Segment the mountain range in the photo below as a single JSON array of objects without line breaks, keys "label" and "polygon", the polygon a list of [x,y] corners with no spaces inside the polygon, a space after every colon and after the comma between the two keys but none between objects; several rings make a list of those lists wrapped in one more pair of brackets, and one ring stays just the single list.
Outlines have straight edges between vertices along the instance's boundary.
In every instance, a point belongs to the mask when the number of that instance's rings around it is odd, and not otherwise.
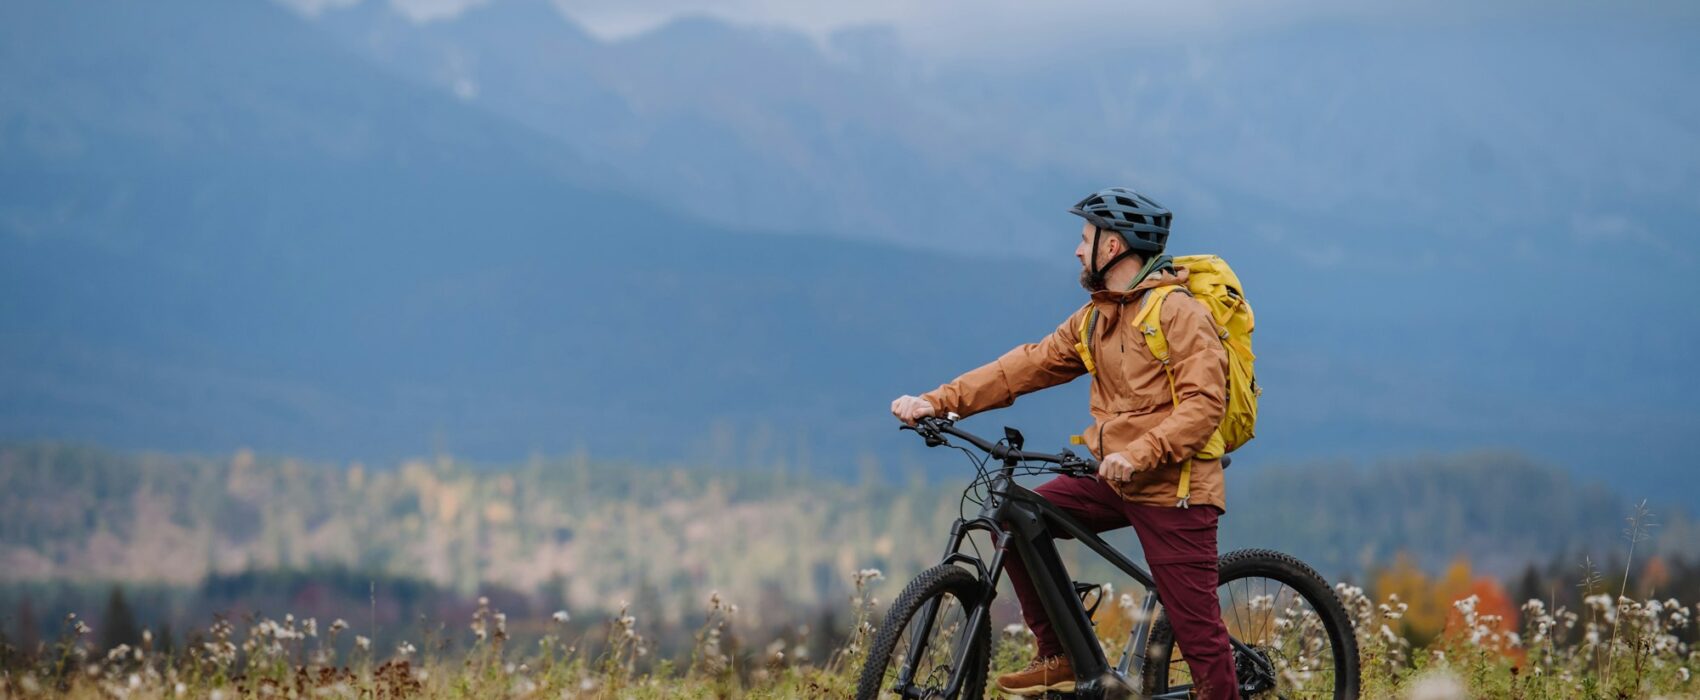
[{"label": "mountain range", "polygon": [[[1047,332],[1082,301],[1069,255],[1078,222],[1062,211],[1083,193],[1110,181],[1142,186],[1177,211],[1176,252],[1220,252],[1236,265],[1256,306],[1264,420],[1245,464],[1495,447],[1519,450],[1613,482],[1623,492],[1700,503],[1684,436],[1699,423],[1687,350],[1700,338],[1690,224],[1700,204],[1700,97],[1673,87],[1700,62],[1688,26],[1297,27],[1213,44],[1090,47],[1027,63],[926,63],[879,27],[839,33],[823,43],[784,31],[689,17],[625,40],[596,39],[542,0],[495,0],[447,20],[415,24],[373,0],[307,17],[262,0],[19,1],[0,9],[0,437],[80,439],[114,446],[221,452],[239,447],[337,460],[385,460],[437,450],[491,461],[582,447],[622,458],[718,463],[787,459],[838,472],[873,458],[909,470],[932,457],[894,431],[883,407]],[[972,423],[1021,425],[1033,446],[1061,440],[1085,421],[1080,382]]]}]

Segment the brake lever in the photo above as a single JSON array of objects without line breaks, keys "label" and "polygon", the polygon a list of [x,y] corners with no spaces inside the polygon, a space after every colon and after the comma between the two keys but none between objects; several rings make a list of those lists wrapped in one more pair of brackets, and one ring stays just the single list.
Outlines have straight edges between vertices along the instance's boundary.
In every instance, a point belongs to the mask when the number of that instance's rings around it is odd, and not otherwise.
[{"label": "brake lever", "polygon": [[926,419],[924,418],[913,425],[903,424],[898,425],[899,430],[906,430],[915,432],[922,437],[927,447],[936,447],[945,444],[945,439],[938,433],[936,429],[924,423]]},{"label": "brake lever", "polygon": [[1080,477],[1091,477],[1096,475],[1097,471],[1096,464],[1091,460],[1077,456],[1070,450],[1065,448],[1059,453],[1069,462],[1063,465],[1064,472],[1070,475]]}]

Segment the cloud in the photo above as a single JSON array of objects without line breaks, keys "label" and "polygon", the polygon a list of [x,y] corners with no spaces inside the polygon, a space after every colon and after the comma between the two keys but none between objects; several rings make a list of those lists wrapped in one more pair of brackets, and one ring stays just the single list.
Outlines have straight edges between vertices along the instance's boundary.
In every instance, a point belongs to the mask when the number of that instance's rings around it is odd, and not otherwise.
[{"label": "cloud", "polygon": [[491,0],[389,0],[390,5],[404,15],[416,22],[421,22],[452,18],[469,8],[489,2]]},{"label": "cloud", "polygon": [[378,2],[386,2],[399,13],[416,22],[423,22],[453,18],[470,8],[492,0],[274,0],[309,17],[316,17],[325,11],[353,6],[367,1]]},{"label": "cloud", "polygon": [[1691,257],[1679,247],[1635,218],[1619,213],[1574,213],[1571,219],[1573,239],[1581,243],[1608,247],[1621,252],[1662,256],[1685,265],[1691,263]]},{"label": "cloud", "polygon": [[[911,52],[929,58],[974,60],[994,56],[1019,57],[1079,44],[1171,43],[1273,31],[1315,22],[1410,26],[1512,20],[1596,19],[1700,23],[1700,3],[1654,0],[1603,7],[1587,0],[1511,0],[1493,3],[1457,0],[1391,5],[1350,0],[1196,0],[1179,4],[1160,0],[953,0],[866,0],[850,3],[801,2],[782,0],[547,0],[574,21],[603,40],[618,40],[641,34],[681,17],[708,16],[735,24],[774,27],[802,33],[826,45],[835,32],[872,25],[891,26]],[[416,22],[449,19],[478,4],[521,0],[276,0],[309,15],[362,2],[385,2]]]},{"label": "cloud", "polygon": [[325,10],[356,5],[361,0],[275,0],[280,4],[311,17],[316,17]]},{"label": "cloud", "polygon": [[842,29],[871,24],[892,26],[917,53],[943,58],[1026,53],[1078,42],[1166,42],[1268,31],[1319,21],[1393,25],[1452,24],[1499,20],[1572,18],[1673,19],[1692,22],[1700,18],[1700,3],[1665,1],[1642,2],[1604,8],[1583,0],[1512,0],[1494,3],[1454,0],[1393,5],[1345,0],[1198,0],[1182,3],[1153,0],[947,0],[867,0],[851,3],[797,2],[793,0],[721,0],[712,4],[677,0],[552,0],[566,14],[606,40],[636,35],[684,15],[707,15],[735,23],[783,27],[823,40]]}]

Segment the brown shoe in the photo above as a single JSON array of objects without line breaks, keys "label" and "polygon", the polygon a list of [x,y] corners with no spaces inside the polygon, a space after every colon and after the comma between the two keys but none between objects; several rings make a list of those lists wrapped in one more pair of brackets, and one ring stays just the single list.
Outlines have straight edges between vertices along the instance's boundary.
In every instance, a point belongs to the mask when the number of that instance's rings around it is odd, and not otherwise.
[{"label": "brown shoe", "polygon": [[997,679],[997,686],[1005,692],[1021,696],[1036,695],[1047,691],[1074,692],[1076,684],[1070,661],[1063,654],[1045,658],[1036,658],[1023,670],[1001,675]]}]

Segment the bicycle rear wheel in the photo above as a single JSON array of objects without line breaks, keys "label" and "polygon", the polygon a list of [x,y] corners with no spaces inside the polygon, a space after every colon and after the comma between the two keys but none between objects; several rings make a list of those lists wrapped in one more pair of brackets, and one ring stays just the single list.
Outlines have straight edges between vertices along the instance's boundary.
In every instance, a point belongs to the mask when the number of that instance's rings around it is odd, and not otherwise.
[{"label": "bicycle rear wheel", "polygon": [[[906,587],[888,612],[867,657],[856,692],[857,700],[903,697],[973,700],[983,697],[990,658],[990,615],[984,614],[971,634],[967,629],[969,618],[985,593],[984,583],[964,568],[943,563],[922,573]],[[919,649],[919,662],[907,671],[907,683],[899,684],[912,650]],[[956,695],[945,694],[953,677],[963,677]],[[964,645],[971,645],[962,668],[954,666]]]},{"label": "bicycle rear wheel", "polygon": [[[1235,648],[1234,657],[1242,697],[1357,699],[1360,679],[1356,638],[1348,615],[1327,582],[1304,562],[1280,552],[1253,549],[1232,552],[1219,558],[1219,602],[1230,636],[1246,646]],[[1151,631],[1144,682],[1149,695],[1168,693],[1191,685],[1190,671],[1174,643],[1172,629],[1162,613]]]}]

